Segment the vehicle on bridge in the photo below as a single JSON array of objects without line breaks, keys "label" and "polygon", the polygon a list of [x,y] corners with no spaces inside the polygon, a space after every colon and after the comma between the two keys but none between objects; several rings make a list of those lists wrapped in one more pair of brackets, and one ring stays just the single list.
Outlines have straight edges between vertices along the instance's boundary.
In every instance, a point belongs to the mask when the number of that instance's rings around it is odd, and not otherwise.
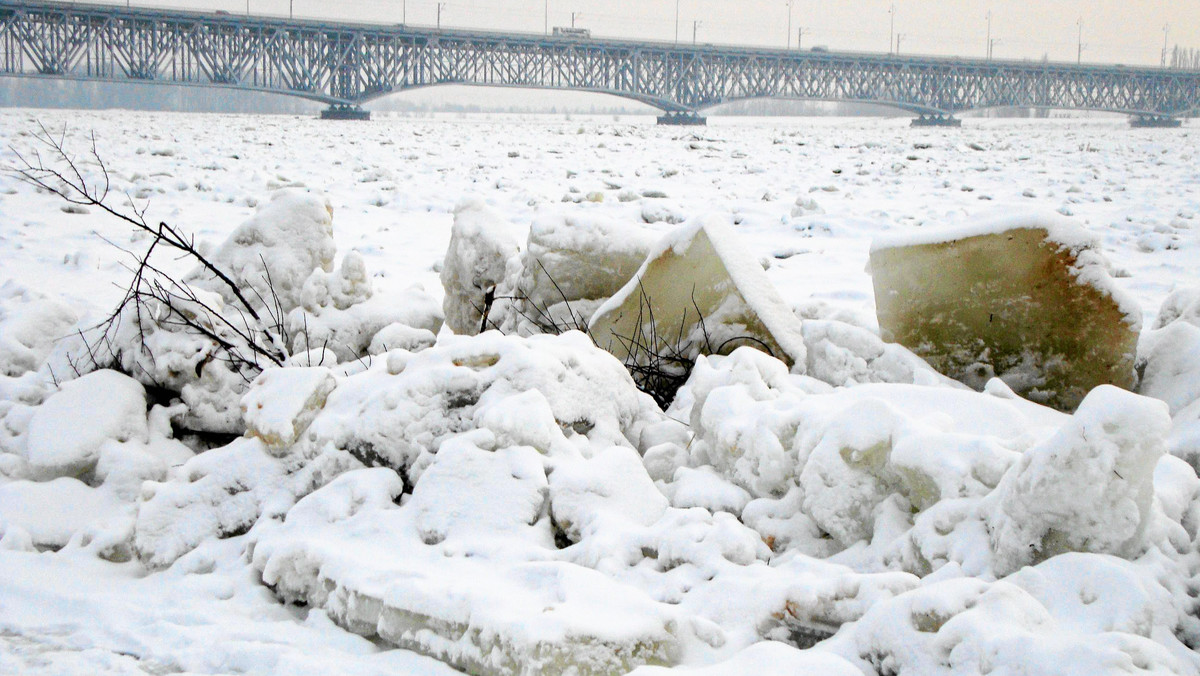
[{"label": "vehicle on bridge", "polygon": [[591,37],[591,31],[585,28],[565,27],[557,27],[557,26],[553,28],[552,35],[558,37],[563,37],[587,39]]}]

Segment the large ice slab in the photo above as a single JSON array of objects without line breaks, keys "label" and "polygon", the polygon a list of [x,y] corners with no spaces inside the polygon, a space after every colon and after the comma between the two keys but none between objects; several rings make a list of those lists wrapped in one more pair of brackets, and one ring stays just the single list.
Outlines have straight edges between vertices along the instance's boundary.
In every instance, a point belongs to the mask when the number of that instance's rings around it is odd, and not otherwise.
[{"label": "large ice slab", "polygon": [[873,245],[870,265],[874,283],[878,318],[883,338],[909,347],[943,373],[980,389],[992,375],[999,377],[1020,395],[1065,410],[1073,409],[1092,388],[1105,383],[1129,389],[1135,385],[1134,362],[1141,310],[1113,285],[1095,237],[1062,218],[1025,214],[988,221],[964,229],[877,239]]},{"label": "large ice slab", "polygon": [[521,257],[521,272],[514,285],[516,321],[518,326],[532,324],[544,331],[555,331],[559,327],[582,328],[596,307],[621,290],[642,264],[655,241],[655,234],[638,225],[575,214],[538,217],[531,226],[527,246]]},{"label": "large ice slab", "polygon": [[537,452],[527,447],[485,451],[462,437],[441,452],[404,507],[393,504],[403,485],[396,473],[381,468],[348,473],[296,504],[282,524],[267,524],[258,537],[252,556],[266,583],[285,599],[323,608],[334,621],[349,630],[434,657],[473,674],[499,676],[544,674],[621,675],[642,664],[674,664],[681,654],[671,609],[590,569],[550,559],[554,551],[545,510],[546,481]]},{"label": "large ice slab", "polygon": [[591,333],[598,344],[622,360],[638,362],[652,355],[679,355],[693,357],[699,354],[727,353],[741,345],[753,345],[786,362],[794,370],[804,371],[806,352],[800,322],[783,301],[756,260],[736,242],[736,234],[721,220],[713,218],[679,229],[660,241],[634,277],[594,314],[590,322]]}]

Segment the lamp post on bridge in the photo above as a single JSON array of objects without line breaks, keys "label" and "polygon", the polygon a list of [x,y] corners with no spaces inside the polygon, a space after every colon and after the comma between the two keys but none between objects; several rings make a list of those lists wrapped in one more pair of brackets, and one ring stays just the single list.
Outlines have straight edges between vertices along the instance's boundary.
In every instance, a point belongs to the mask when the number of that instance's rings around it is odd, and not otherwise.
[{"label": "lamp post on bridge", "polygon": [[1169,23],[1164,25],[1163,29],[1164,35],[1164,39],[1161,60],[1161,67],[1165,68],[1167,64],[1168,40],[1170,25]]},{"label": "lamp post on bridge", "polygon": [[802,41],[803,35],[807,32],[811,35],[811,29],[807,29],[802,26],[797,29],[797,34],[798,38],[797,43],[797,50],[802,50]]},{"label": "lamp post on bridge", "polygon": [[1081,58],[1083,46],[1082,40],[1082,36],[1083,20],[1080,16],[1077,22],[1078,32],[1077,65],[1081,64]]},{"label": "lamp post on bridge", "polygon": [[702,21],[698,20],[693,20],[693,45],[695,46],[697,43],[697,36],[698,26],[702,25]]},{"label": "lamp post on bridge", "polygon": [[989,10],[986,15],[987,29],[987,40],[985,45],[986,49],[986,56],[987,60],[992,60],[992,40],[991,36],[992,26],[992,12]]},{"label": "lamp post on bridge", "polygon": [[889,32],[889,54],[894,54],[894,49],[895,32],[894,29],[895,9],[895,5],[894,3],[890,5],[889,12],[890,25]]},{"label": "lamp post on bridge", "polygon": [[680,10],[680,0],[676,0],[675,5],[675,44],[679,44],[679,32]]},{"label": "lamp post on bridge", "polygon": [[443,9],[447,6],[445,2],[437,2],[437,29],[440,30],[441,22],[441,17]]}]

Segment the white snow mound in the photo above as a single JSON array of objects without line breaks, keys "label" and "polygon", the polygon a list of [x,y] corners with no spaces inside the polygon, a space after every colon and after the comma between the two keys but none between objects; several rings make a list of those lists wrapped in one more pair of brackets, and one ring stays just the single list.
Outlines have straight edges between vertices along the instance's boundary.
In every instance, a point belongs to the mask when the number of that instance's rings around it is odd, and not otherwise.
[{"label": "white snow mound", "polygon": [[99,370],[64,384],[61,390],[36,409],[29,423],[26,456],[31,477],[41,481],[61,477],[85,477],[93,472],[100,457],[101,446],[108,440],[123,442],[134,440],[145,442],[148,438],[146,393],[142,385],[132,378],[111,370]]},{"label": "white snow mound", "polygon": [[1104,385],[1088,394],[1071,420],[1051,438],[1025,453],[1018,464],[1008,472],[984,505],[998,572],[1007,573],[1065,552],[1079,551],[1131,556],[1140,553],[1154,495],[1153,472],[1165,449],[1165,442],[1171,423],[1165,403]]}]

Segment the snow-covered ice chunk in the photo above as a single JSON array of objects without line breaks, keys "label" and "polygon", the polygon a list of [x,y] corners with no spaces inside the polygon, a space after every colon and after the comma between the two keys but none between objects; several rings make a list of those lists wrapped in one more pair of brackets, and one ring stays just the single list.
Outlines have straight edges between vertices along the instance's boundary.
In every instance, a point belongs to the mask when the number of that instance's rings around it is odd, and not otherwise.
[{"label": "snow-covered ice chunk", "polygon": [[[256,310],[275,310],[272,300],[277,300],[283,312],[287,313],[301,304],[303,285],[316,269],[332,271],[336,246],[333,239],[332,207],[324,197],[295,190],[282,190],[273,194],[270,201],[260,207],[252,218],[236,228],[227,239],[208,259],[233,280]],[[219,293],[232,305],[238,302],[229,288],[208,271],[198,267],[184,279],[189,283]]]},{"label": "snow-covered ice chunk", "polygon": [[323,407],[329,394],[336,386],[336,381],[327,367],[273,369],[263,373],[251,384],[250,389],[242,399],[241,406],[248,436],[259,438],[274,453],[284,452],[297,441]]},{"label": "snow-covered ice chunk", "polygon": [[1138,393],[1168,402],[1174,416],[1200,398],[1200,288],[1176,291],[1164,301],[1151,330],[1142,334],[1138,349],[1137,369],[1141,375]]},{"label": "snow-covered ice chunk", "polygon": [[903,346],[885,342],[877,335],[863,328],[839,321],[806,319],[801,328],[807,351],[807,374],[835,386],[844,386],[869,383],[949,384],[955,382],[938,373],[924,360]]},{"label": "snow-covered ice chunk", "polygon": [[[435,346],[414,355],[400,350],[389,353],[385,364],[377,364],[364,372],[341,380],[306,435],[314,448],[328,445],[349,451],[369,466],[387,466],[402,472],[421,472],[446,438],[478,428],[482,422],[495,427],[497,436],[539,446],[569,434],[583,434],[595,441],[637,446],[641,425],[661,419],[661,415],[647,396],[637,391],[628,372],[612,356],[596,348],[583,333],[571,332],[558,336],[540,335],[529,338],[503,336],[494,331],[475,336],[447,336]],[[512,397],[535,391],[542,396],[522,398],[519,411],[506,402]]]},{"label": "snow-covered ice chunk", "polygon": [[1200,533],[1200,478],[1195,469],[1184,459],[1171,455],[1165,455],[1155,467],[1154,487],[1157,504],[1166,520],[1183,528],[1187,539],[1195,541]]},{"label": "snow-covered ice chunk", "polygon": [[1175,627],[1179,621],[1180,612],[1172,598],[1172,593],[1136,564],[1111,556],[1067,552],[1034,566],[1024,568],[1004,579],[1027,591],[1052,613],[1060,623],[1076,631],[1087,633],[1122,632],[1153,639],[1156,627]]},{"label": "snow-covered ice chunk", "polygon": [[132,378],[111,370],[99,370],[64,384],[61,390],[36,409],[29,422],[26,455],[30,476],[41,481],[60,477],[84,477],[93,471],[100,456],[101,447],[107,440],[126,441],[146,441],[148,436],[146,392],[142,385]]},{"label": "snow-covered ice chunk", "polygon": [[505,279],[508,262],[519,254],[518,244],[500,227],[504,220],[480,201],[468,201],[458,206],[455,212],[450,241],[440,276],[445,293],[443,307],[447,326],[457,334],[474,335],[480,331],[483,310],[487,306],[489,293],[495,298],[495,290]]},{"label": "snow-covered ice chunk", "polygon": [[1183,321],[1200,327],[1200,288],[1188,288],[1178,290],[1172,293],[1165,299],[1151,328],[1160,329],[1177,321]]},{"label": "snow-covered ice chunk", "polygon": [[[246,373],[232,370],[220,361],[208,361],[200,363],[199,378],[192,377],[195,373],[177,372],[177,377],[182,377],[184,383],[180,389],[180,398],[187,408],[181,419],[181,427],[194,431],[230,434],[240,434],[244,432],[244,425],[238,404],[248,385]],[[199,336],[159,331],[153,335],[165,338],[166,342],[175,343],[174,338],[182,338],[177,344],[181,345]],[[166,359],[172,359],[175,355],[168,353]]]},{"label": "snow-covered ice chunk", "polygon": [[38,369],[49,354],[55,341],[68,333],[78,320],[76,313],[66,304],[8,280],[0,288],[0,375],[13,377]]},{"label": "snow-covered ice chunk", "polygon": [[670,483],[664,485],[664,491],[670,498],[672,507],[683,509],[695,507],[703,508],[711,512],[727,512],[738,516],[751,500],[750,494],[740,487],[733,484],[710,468],[706,467],[695,468],[679,467],[671,478]]},{"label": "snow-covered ice chunk", "polygon": [[1139,349],[1138,363],[1142,376],[1138,389],[1140,394],[1162,400],[1168,404],[1173,415],[1178,413],[1192,403],[1200,399],[1200,327],[1184,321],[1175,321],[1163,328],[1146,332],[1142,337]]},{"label": "snow-covered ice chunk", "polygon": [[655,523],[667,512],[667,499],[657,490],[642,466],[639,457],[631,448],[611,447],[590,459],[574,463],[561,463],[549,476],[551,515],[556,525],[571,543],[586,540],[589,547],[612,549],[616,544],[608,538],[627,532],[629,527],[647,527]]},{"label": "snow-covered ice chunk", "polygon": [[995,555],[995,569],[1001,575],[1068,551],[1108,553],[1120,556],[1135,556],[1142,546],[1154,496],[1153,471],[1163,453],[1171,421],[1164,403],[1103,385],[1086,396],[1075,415],[1054,436],[1025,453],[1018,464],[1008,471],[983,506]]},{"label": "snow-covered ice chunk", "polygon": [[660,241],[630,281],[594,313],[589,325],[597,343],[622,360],[646,359],[647,353],[689,355],[727,353],[742,344],[764,349],[802,373],[807,359],[801,324],[783,301],[756,260],[736,242],[737,236],[722,220],[708,219],[672,232]]},{"label": "snow-covered ice chunk", "polygon": [[436,343],[436,336],[433,331],[422,328],[417,328],[401,323],[393,323],[378,331],[371,340],[370,344],[367,349],[367,354],[374,355],[381,355],[392,350],[404,350],[410,352],[417,352],[432,346]]},{"label": "snow-covered ice chunk", "polygon": [[[884,543],[912,527],[912,514],[931,509],[945,501],[967,499],[973,504],[993,491],[1021,453],[1057,430],[1068,416],[1017,397],[974,392],[968,389],[894,384],[871,384],[835,389],[806,376],[790,375],[781,362],[748,347],[727,356],[700,359],[670,412],[674,416],[689,416],[694,436],[687,453],[646,456],[659,478],[674,466],[710,467],[757,499],[742,515],[775,539],[774,546],[824,556],[863,540]],[[784,503],[800,513],[797,519],[779,511]],[[881,530],[879,525],[894,516],[899,519]],[[958,520],[966,519],[972,511],[967,507]],[[928,573],[923,564],[911,567]]]},{"label": "snow-covered ice chunk", "polygon": [[208,539],[229,537],[247,532],[260,517],[265,501],[284,485],[286,471],[282,463],[270,455],[261,440],[242,438],[227,446],[198,455],[179,468],[177,478],[162,483],[148,482],[143,486],[142,499],[138,507],[134,544],[135,551],[143,563],[154,568],[166,567]]},{"label": "snow-covered ice chunk", "polygon": [[899,492],[899,480],[889,463],[893,442],[902,423],[901,419],[884,401],[867,399],[840,412],[829,423],[826,434],[810,453],[799,477],[799,483],[805,492],[803,505],[805,510],[821,528],[844,546],[870,538],[873,533],[876,509],[892,494]]},{"label": "snow-covered ice chunk", "polygon": [[[436,334],[441,328],[443,317],[441,307],[421,286],[413,286],[400,293],[376,294],[366,273],[364,261],[357,252],[349,252],[344,257],[338,269],[332,274],[317,268],[304,283],[301,294],[302,304],[287,315],[286,321],[288,332],[292,337],[291,350],[295,353],[322,348],[330,349],[341,362],[350,362],[372,353],[372,346],[381,351],[405,346],[374,340],[384,328],[402,326],[430,335]],[[422,341],[409,339],[406,344],[419,346]]]},{"label": "snow-covered ice chunk", "polygon": [[1039,600],[1016,584],[961,578],[933,583],[873,606],[863,619],[822,646],[856,663],[865,672],[903,675],[944,676],[973,673],[1029,673],[1078,676],[1124,671],[1183,676],[1194,672],[1195,665],[1180,660],[1165,646],[1139,635],[1119,632],[1085,633],[1059,621]]},{"label": "snow-covered ice chunk", "polygon": [[1020,214],[957,230],[880,238],[873,243],[870,265],[881,332],[885,340],[899,342],[928,360],[938,371],[980,389],[991,376],[998,376],[1020,395],[1069,411],[1096,385],[1112,384],[1129,389],[1136,383],[1133,367],[1141,316],[1139,307],[1113,284],[1096,237],[1060,217]]},{"label": "snow-covered ice chunk", "polygon": [[697,463],[710,465],[757,498],[785,493],[797,470],[798,460],[788,447],[799,423],[795,422],[796,405],[807,393],[791,381],[785,364],[757,350],[741,347],[727,357],[698,359],[689,379],[683,388],[672,411],[678,414],[679,400],[690,400],[690,424],[694,434],[691,453]]},{"label": "snow-covered ice chunk", "polygon": [[552,541],[549,517],[549,490],[540,455],[534,449],[519,446],[495,450],[481,450],[467,435],[451,439],[442,445],[432,464],[422,475],[406,508],[413,512],[415,528],[422,542],[427,545],[441,545],[448,555],[475,557],[491,557],[510,548],[525,549],[520,540],[527,540],[548,547]]},{"label": "snow-covered ice chunk", "polygon": [[526,250],[522,255],[523,271],[519,285],[530,301],[541,306],[548,306],[564,300],[608,298],[623,287],[641,265],[653,244],[655,237],[650,231],[640,226],[605,220],[580,214],[541,216],[531,226]]},{"label": "snow-covered ice chunk", "polygon": [[1172,454],[1188,462],[1196,471],[1200,473],[1200,401],[1196,401],[1175,415],[1173,422],[1173,427],[1169,442],[1169,449]]}]

